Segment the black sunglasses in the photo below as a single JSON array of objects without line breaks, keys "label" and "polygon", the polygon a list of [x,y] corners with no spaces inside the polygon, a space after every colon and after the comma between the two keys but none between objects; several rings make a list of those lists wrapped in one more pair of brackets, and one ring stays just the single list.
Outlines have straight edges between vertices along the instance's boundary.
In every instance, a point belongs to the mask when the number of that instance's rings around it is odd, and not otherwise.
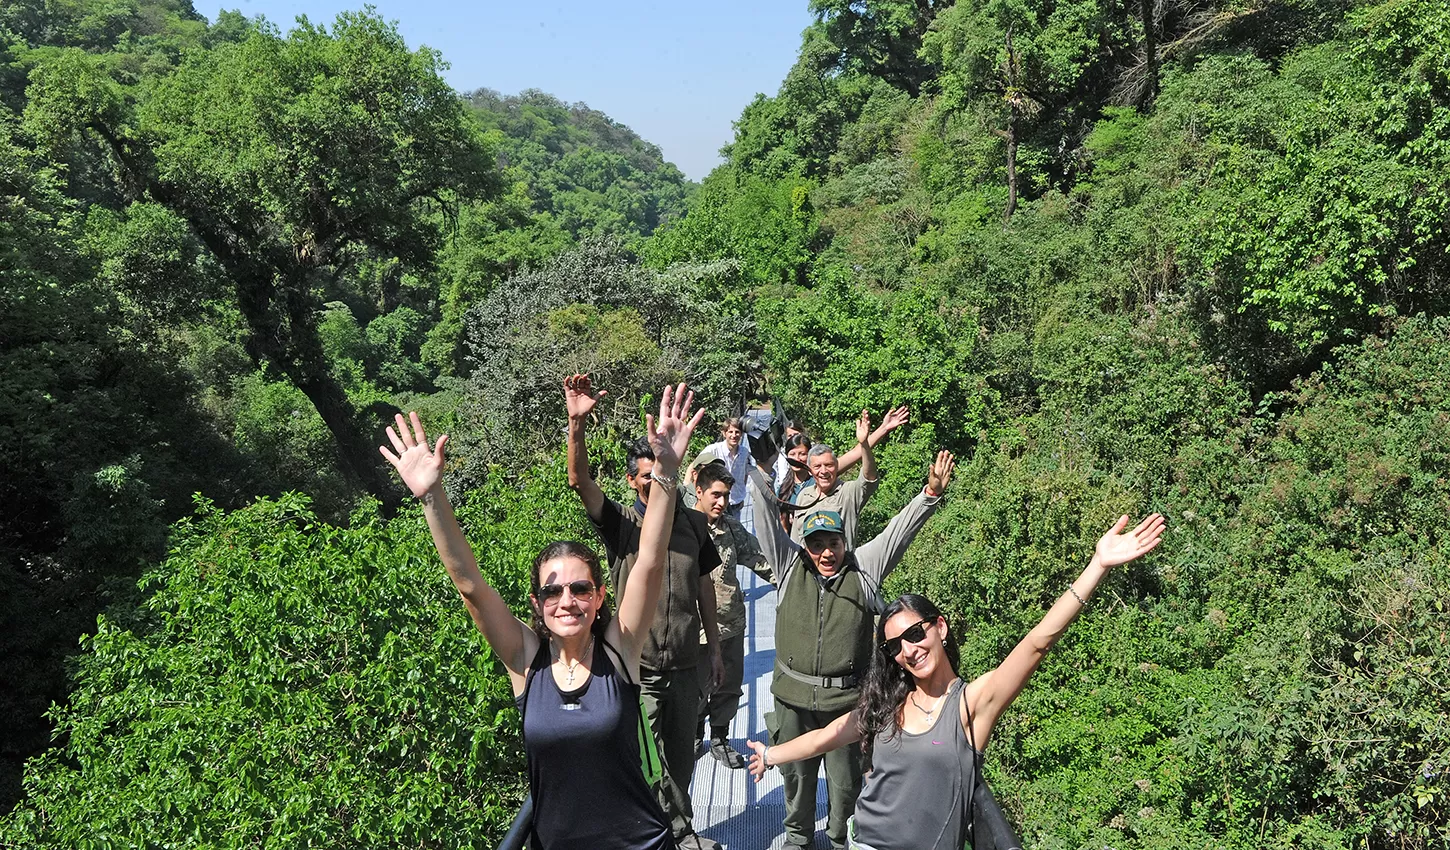
[{"label": "black sunglasses", "polygon": [[563,584],[546,584],[539,586],[534,593],[542,601],[548,601],[562,596],[564,589],[568,588],[574,597],[582,597],[592,594],[595,589],[595,584],[591,581],[582,579]]},{"label": "black sunglasses", "polygon": [[903,640],[917,645],[926,638],[926,626],[934,623],[936,618],[928,618],[919,621],[906,629],[899,636],[882,641],[878,647],[889,657],[894,658],[900,651]]}]

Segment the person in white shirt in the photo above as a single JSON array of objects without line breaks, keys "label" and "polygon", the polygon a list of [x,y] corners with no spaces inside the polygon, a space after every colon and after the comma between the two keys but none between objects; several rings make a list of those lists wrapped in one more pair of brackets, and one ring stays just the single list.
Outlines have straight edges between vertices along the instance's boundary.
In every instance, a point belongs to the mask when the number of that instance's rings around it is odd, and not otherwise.
[{"label": "person in white shirt", "polygon": [[[746,482],[747,473],[754,464],[744,438],[744,422],[736,416],[723,420],[721,427],[722,440],[706,447],[696,459],[694,466],[717,459],[723,462],[734,481],[730,494],[730,503],[726,510],[726,514],[740,521],[749,500],[749,494]],[[752,523],[746,523],[747,529],[753,532]]]}]

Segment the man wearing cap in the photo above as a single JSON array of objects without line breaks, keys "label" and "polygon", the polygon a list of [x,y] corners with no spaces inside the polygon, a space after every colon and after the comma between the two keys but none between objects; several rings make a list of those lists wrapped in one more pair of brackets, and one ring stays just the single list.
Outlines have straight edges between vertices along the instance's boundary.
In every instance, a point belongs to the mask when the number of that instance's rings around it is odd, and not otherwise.
[{"label": "man wearing cap", "polygon": [[[711,755],[732,770],[745,767],[745,757],[729,745],[729,727],[738,710],[743,691],[743,675],[746,610],[736,566],[743,565],[767,581],[773,581],[773,573],[756,540],[741,523],[726,512],[735,481],[723,462],[716,460],[697,466],[695,479],[696,509],[707,518],[710,533],[722,561],[711,573],[717,607],[716,616],[724,674],[724,682],[712,692],[702,680],[702,699],[695,737],[703,740],[707,718],[709,723]],[[703,646],[707,636],[702,629],[699,640]]]},{"label": "man wearing cap", "polygon": [[[658,792],[661,805],[669,818],[677,846],[683,850],[719,850],[720,845],[693,832],[693,812],[689,792],[695,761],[693,731],[698,719],[701,679],[697,664],[711,671],[703,679],[717,683],[723,676],[715,622],[714,583],[709,574],[721,562],[702,513],[677,507],[678,513],[671,535],[664,584],[641,657],[641,685],[644,708],[661,749],[664,777]],[[569,486],[577,493],[605,545],[617,600],[638,555],[640,532],[649,501],[654,460],[647,443],[633,445],[628,452],[627,482],[637,495],[629,507],[606,497],[590,473],[584,425],[604,391],[596,394],[587,375],[573,375],[563,381],[568,418],[567,461]],[[698,636],[703,628],[708,640],[703,648]]]},{"label": "man wearing cap", "polygon": [[[795,495],[795,504],[805,513],[816,511],[835,513],[841,515],[847,548],[854,548],[856,531],[861,510],[877,489],[879,482],[873,447],[890,432],[908,420],[909,411],[903,406],[890,411],[876,431],[871,432],[869,411],[863,409],[856,423],[857,446],[839,459],[830,445],[819,443],[811,447],[807,456],[807,464],[812,477]],[[842,483],[838,475],[859,459],[861,468],[857,478]],[[791,538],[798,544],[803,541],[803,525],[797,522],[792,528]]]},{"label": "man wearing cap", "polygon": [[[805,545],[796,544],[777,523],[768,523],[770,486],[761,470],[751,470],[750,483],[755,499],[757,528],[772,529],[758,538],[767,561],[776,566],[778,590],[776,634],[776,666],[771,687],[775,705],[766,719],[772,746],[826,725],[855,707],[860,685],[870,665],[875,614],[882,609],[881,584],[902,558],[910,542],[939,504],[954,468],[954,456],[942,450],[931,467],[925,488],[902,509],[876,538],[856,549],[847,543],[845,518],[835,510],[808,510],[799,524]],[[827,831],[834,848],[846,848],[847,824],[861,787],[863,762],[859,745],[850,745],[814,759],[781,766],[786,804],[786,845],[813,846],[818,771],[824,760],[829,797]],[[863,443],[866,436],[858,423],[858,436]],[[762,469],[769,469],[770,458],[762,459]]]}]

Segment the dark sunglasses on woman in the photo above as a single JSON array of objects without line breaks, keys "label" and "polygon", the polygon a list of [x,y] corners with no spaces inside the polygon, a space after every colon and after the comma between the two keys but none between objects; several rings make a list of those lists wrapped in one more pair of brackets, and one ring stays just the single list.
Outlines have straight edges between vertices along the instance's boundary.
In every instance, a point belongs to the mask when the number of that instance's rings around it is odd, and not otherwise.
[{"label": "dark sunglasses on woman", "polygon": [[548,601],[561,597],[566,586],[574,597],[580,597],[587,596],[593,593],[595,586],[592,581],[582,579],[563,584],[544,584],[537,588],[535,595],[542,601]]},{"label": "dark sunglasses on woman", "polygon": [[934,623],[934,619],[924,619],[905,629],[898,637],[885,640],[879,645],[881,650],[889,657],[893,658],[900,652],[902,640],[914,644],[920,644],[926,637],[926,627]]}]

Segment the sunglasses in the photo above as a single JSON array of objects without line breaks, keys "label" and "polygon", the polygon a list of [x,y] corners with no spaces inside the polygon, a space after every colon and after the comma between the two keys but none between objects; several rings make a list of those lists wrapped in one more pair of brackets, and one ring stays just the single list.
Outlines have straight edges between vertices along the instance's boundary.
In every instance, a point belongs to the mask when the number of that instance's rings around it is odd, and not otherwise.
[{"label": "sunglasses", "polygon": [[544,584],[538,587],[535,592],[536,597],[542,601],[548,601],[560,598],[566,587],[574,597],[584,597],[592,594],[595,589],[595,584],[591,581],[582,579],[563,584]]},{"label": "sunglasses", "polygon": [[900,651],[903,640],[913,644],[919,644],[925,639],[927,626],[935,623],[935,618],[924,619],[909,627],[896,637],[885,640],[878,645],[881,651],[893,659]]}]

